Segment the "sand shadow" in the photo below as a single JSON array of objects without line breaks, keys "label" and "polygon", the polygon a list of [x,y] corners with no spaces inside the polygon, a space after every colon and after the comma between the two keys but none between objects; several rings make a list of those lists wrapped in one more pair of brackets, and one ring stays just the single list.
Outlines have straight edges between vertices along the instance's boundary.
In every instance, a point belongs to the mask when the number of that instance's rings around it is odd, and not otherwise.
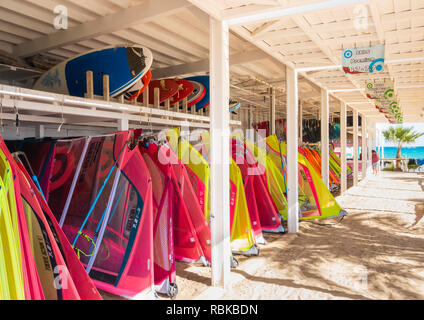
[{"label": "sand shadow", "polygon": [[419,203],[415,205],[415,220],[413,224],[409,227],[411,228],[415,227],[422,219],[424,217],[424,201],[422,201],[423,203]]},{"label": "sand shadow", "polygon": [[251,281],[254,281],[288,287],[300,289],[306,289],[316,291],[346,299],[368,300],[370,299],[362,295],[356,294],[350,294],[345,291],[337,290],[330,290],[319,287],[302,284],[298,284],[293,281],[294,280],[275,278],[270,278],[252,275],[243,270],[236,269],[234,272],[240,274],[245,278]]}]

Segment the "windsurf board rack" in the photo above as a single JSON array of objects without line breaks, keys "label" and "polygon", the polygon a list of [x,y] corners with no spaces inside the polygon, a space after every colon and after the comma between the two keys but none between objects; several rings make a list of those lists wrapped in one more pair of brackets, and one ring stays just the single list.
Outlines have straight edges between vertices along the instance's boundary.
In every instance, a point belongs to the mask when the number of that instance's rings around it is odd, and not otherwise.
[{"label": "windsurf board rack", "polygon": [[[86,74],[86,92],[84,96],[85,98],[97,100],[112,101],[124,104],[129,103],[136,105],[138,105],[137,98],[130,101],[126,101],[123,94],[116,98],[111,98],[109,87],[110,89],[109,75],[105,74],[103,76],[103,96],[94,95],[93,77],[93,73],[91,70],[87,70],[85,74]],[[148,107],[152,108],[165,110],[170,111],[175,111],[171,107],[171,103],[170,99],[165,100],[163,106],[161,106],[159,98],[160,96],[160,88],[154,88],[154,94],[153,105],[149,105],[149,91],[147,86],[143,93],[143,101],[142,105]],[[186,97],[181,101],[182,105],[182,113],[191,114],[197,114],[205,116],[209,116],[209,110],[205,110],[201,109],[198,111],[196,111],[195,105],[188,107],[188,101]],[[91,109],[95,110],[96,106]],[[166,117],[166,119],[170,119],[170,117]]]}]

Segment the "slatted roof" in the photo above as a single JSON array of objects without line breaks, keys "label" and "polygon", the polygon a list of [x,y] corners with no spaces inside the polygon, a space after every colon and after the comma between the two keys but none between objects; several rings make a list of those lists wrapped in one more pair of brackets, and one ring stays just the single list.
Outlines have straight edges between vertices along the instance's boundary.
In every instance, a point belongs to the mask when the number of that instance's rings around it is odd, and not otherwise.
[{"label": "slatted roof", "polygon": [[[365,80],[381,78],[390,78],[394,80],[401,107],[405,114],[405,121],[424,121],[420,116],[423,112],[424,76],[423,70],[424,56],[424,1],[420,0],[321,1],[295,1],[285,0],[263,1],[235,0],[201,1],[193,0],[192,2],[213,14],[219,14],[227,19],[236,19],[246,15],[253,15],[266,12],[270,14],[279,10],[322,3],[330,4],[334,7],[323,10],[312,10],[308,12],[257,21],[249,23],[243,22],[231,26],[232,30],[279,60],[296,68],[305,68],[341,65],[342,49],[385,43],[386,58],[385,72],[373,74],[351,75],[344,74],[340,67],[315,71],[306,72],[308,79],[329,90],[352,89],[364,89]],[[338,92],[333,94],[347,102],[356,102],[353,106],[368,116],[377,115],[376,110],[364,95],[364,91]],[[213,1],[219,7],[220,13],[210,9]]]},{"label": "slatted roof", "polygon": [[[256,14],[267,13],[258,21],[234,23],[230,27],[231,96],[240,99],[244,108],[250,105],[266,119],[269,106],[268,86],[273,84],[277,89],[277,118],[285,114],[285,64],[295,68],[329,68],[299,72],[299,95],[305,116],[315,117],[320,107],[320,86],[331,91],[330,109],[336,113],[339,107],[338,99],[342,99],[360,112],[376,121],[385,121],[364,94],[364,81],[374,78],[390,78],[394,80],[405,122],[422,121],[424,88],[424,0],[377,0],[363,1],[269,0],[92,0],[2,0],[0,5],[0,49],[3,57],[9,57],[8,63],[34,70],[34,78],[40,70],[60,61],[89,50],[115,44],[136,43],[149,47],[154,55],[153,74],[172,74],[173,67],[179,67],[183,74],[199,74],[207,71],[207,62],[201,67],[195,67],[198,61],[207,61],[209,54],[209,36],[207,15],[233,20]],[[347,75],[340,69],[342,48],[386,43],[386,59],[385,72],[372,75]],[[53,11],[60,4],[68,9],[68,30],[57,30],[52,26],[56,15]],[[317,5],[331,3],[330,8],[320,9],[272,18],[272,13],[305,6]],[[358,15],[365,11],[366,29],[362,24],[358,27]],[[25,69],[24,79],[32,78]],[[10,63],[10,56],[18,59]],[[29,86],[30,82],[18,84]]]}]

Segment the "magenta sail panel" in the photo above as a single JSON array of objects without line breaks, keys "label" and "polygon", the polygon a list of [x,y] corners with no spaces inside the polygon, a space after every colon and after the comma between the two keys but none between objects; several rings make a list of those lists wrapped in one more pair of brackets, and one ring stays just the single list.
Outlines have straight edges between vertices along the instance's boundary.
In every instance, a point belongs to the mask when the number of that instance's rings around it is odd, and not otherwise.
[{"label": "magenta sail panel", "polygon": [[23,255],[22,257],[25,293],[25,299],[71,300],[86,299],[101,299],[101,297],[76,256],[54,217],[32,179],[18,158],[14,159],[0,138],[0,147],[10,165],[14,178],[14,186],[21,245]]},{"label": "magenta sail panel", "polygon": [[50,182],[50,204],[55,215],[63,221],[62,227],[69,241],[73,244],[80,257],[81,261],[98,288],[119,295],[130,297],[150,293],[153,288],[153,239],[152,216],[153,211],[151,177],[142,157],[137,148],[131,150],[128,143],[132,138],[132,131],[101,136],[79,139],[61,140],[57,142]]},{"label": "magenta sail panel", "polygon": [[172,290],[176,285],[176,277],[173,232],[173,211],[176,207],[173,201],[175,192],[174,187],[171,181],[169,166],[161,168],[157,165],[158,147],[152,143],[147,148],[140,146],[139,149],[143,157],[152,178],[153,210],[153,248],[154,276],[156,292],[171,295]]},{"label": "magenta sail panel", "polygon": [[[161,172],[161,176],[169,178],[168,187],[172,190],[169,193],[169,209],[172,213],[173,231],[173,243],[175,254],[175,259],[190,262],[200,262],[205,263],[210,262],[210,232],[202,211],[184,165],[179,160],[171,148],[165,145],[160,146],[151,142],[147,145],[141,146],[142,153],[148,153],[158,168]],[[154,193],[160,191],[155,189]]]},{"label": "magenta sail panel", "polygon": [[[262,236],[258,229],[262,231],[277,232],[283,231],[278,214],[278,210],[271,196],[267,187],[265,168],[261,167],[243,141],[234,139],[232,141],[232,154],[233,158],[239,167],[241,171],[245,187],[246,196],[249,210],[249,214],[252,222],[252,227],[257,238]],[[256,220],[260,222],[255,225]]]}]

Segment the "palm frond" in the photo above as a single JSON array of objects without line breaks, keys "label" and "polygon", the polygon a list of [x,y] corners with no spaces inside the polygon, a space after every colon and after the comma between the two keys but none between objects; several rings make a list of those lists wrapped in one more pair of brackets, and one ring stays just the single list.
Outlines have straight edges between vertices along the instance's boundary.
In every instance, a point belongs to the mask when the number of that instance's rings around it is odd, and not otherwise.
[{"label": "palm frond", "polygon": [[424,135],[424,133],[420,133],[415,131],[413,131],[413,127],[389,127],[388,129],[382,132],[384,136],[387,141],[397,143],[401,146],[402,144],[407,143],[407,144],[416,142],[417,139]]}]

